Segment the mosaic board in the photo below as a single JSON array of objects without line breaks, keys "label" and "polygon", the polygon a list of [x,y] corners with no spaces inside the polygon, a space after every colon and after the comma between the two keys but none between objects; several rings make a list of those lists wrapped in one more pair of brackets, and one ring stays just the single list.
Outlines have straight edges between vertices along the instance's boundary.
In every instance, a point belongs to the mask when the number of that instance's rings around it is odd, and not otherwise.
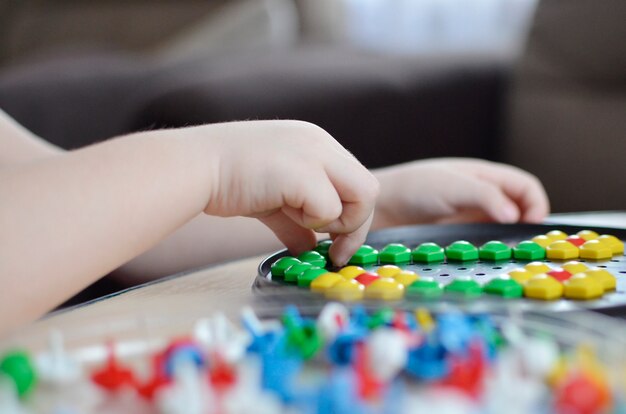
[{"label": "mosaic board", "polygon": [[[614,236],[620,240],[626,239],[626,231],[622,229],[604,228],[591,228],[561,225],[552,226],[523,224],[517,225],[477,224],[463,225],[433,225],[392,228],[370,233],[366,243],[379,251],[393,243],[405,245],[412,250],[422,243],[432,242],[444,247],[460,240],[467,241],[476,246],[481,246],[490,241],[497,240],[511,247],[518,246],[520,242],[557,230],[573,236],[585,229]],[[609,313],[618,312],[626,305],[626,260],[623,253],[615,254],[609,259],[597,260],[576,258],[561,260],[547,259],[539,260],[558,272],[565,264],[575,260],[590,268],[605,270],[615,277],[615,288],[606,290],[600,297],[589,300],[577,300],[562,298],[554,300],[540,300],[525,298],[505,298],[490,294],[465,295],[448,292],[439,297],[430,299],[406,294],[402,298],[386,301],[395,306],[413,307],[416,303],[434,307],[452,303],[456,305],[483,306],[514,305],[524,309],[560,311],[584,308],[598,310]],[[442,263],[416,263],[412,260],[407,264],[400,264],[401,269],[414,272],[424,279],[431,278],[444,287],[456,280],[470,279],[476,281],[481,287],[488,285],[491,280],[519,268],[523,268],[535,260],[522,260],[513,258],[506,260],[481,260],[459,261],[446,260]],[[268,257],[260,265],[253,289],[261,297],[284,297],[286,301],[302,300],[317,301],[326,300],[324,295],[287,283],[282,280],[272,280],[271,267],[278,259],[289,255],[284,249]],[[375,273],[383,264],[377,263],[361,266],[370,273]],[[379,304],[382,300],[366,299],[358,302]],[[340,269],[327,268],[335,272]]]}]

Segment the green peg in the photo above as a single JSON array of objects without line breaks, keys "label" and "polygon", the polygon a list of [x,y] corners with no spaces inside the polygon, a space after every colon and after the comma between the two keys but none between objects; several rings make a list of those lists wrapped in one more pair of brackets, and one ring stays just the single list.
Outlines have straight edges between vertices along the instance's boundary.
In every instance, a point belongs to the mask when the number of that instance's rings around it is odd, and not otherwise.
[{"label": "green peg", "polygon": [[272,279],[283,279],[285,270],[295,264],[301,262],[296,257],[286,256],[279,259],[271,265],[271,271]]},{"label": "green peg", "polygon": [[379,251],[368,245],[362,245],[352,257],[349,261],[349,264],[363,266],[376,264],[378,261]]},{"label": "green peg", "polygon": [[323,255],[316,251],[306,251],[299,255],[298,258],[300,261],[309,263],[317,267],[325,268],[327,262]]},{"label": "green peg", "polygon": [[546,249],[537,243],[529,240],[527,240],[519,243],[513,250],[513,255],[515,259],[527,261],[536,261],[545,259],[546,255]]},{"label": "green peg", "polygon": [[412,257],[414,262],[419,263],[425,263],[429,264],[434,263],[442,263],[445,259],[444,249],[435,243],[422,243],[412,251]]},{"label": "green peg", "polygon": [[407,247],[401,244],[397,243],[389,244],[382,249],[379,256],[380,258],[380,263],[387,264],[402,264],[409,263],[411,259],[411,250]]},{"label": "green peg", "polygon": [[445,250],[446,255],[449,260],[460,261],[472,261],[478,259],[478,250],[475,246],[468,242],[463,240],[455,242],[448,246]]},{"label": "green peg", "polygon": [[469,277],[458,277],[443,288],[447,292],[452,292],[461,294],[468,298],[472,298],[480,296],[482,293],[482,288],[478,282]]},{"label": "green peg", "polygon": [[479,248],[479,257],[481,260],[496,261],[500,261],[507,260],[511,259],[512,255],[512,249],[505,244],[499,241],[489,241]]},{"label": "green peg", "polygon": [[31,392],[35,386],[36,382],[36,374],[31,360],[28,354],[23,351],[16,350],[5,354],[0,360],[0,373],[5,375],[12,379],[15,384],[18,394],[22,398]]}]

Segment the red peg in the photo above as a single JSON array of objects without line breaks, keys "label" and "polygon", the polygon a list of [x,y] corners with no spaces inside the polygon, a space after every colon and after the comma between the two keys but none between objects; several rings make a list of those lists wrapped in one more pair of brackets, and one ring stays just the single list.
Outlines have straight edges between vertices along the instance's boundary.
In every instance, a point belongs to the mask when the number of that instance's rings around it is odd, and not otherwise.
[{"label": "red peg", "polygon": [[560,282],[563,282],[571,278],[572,274],[569,272],[565,270],[553,270],[547,273],[547,274]]},{"label": "red peg", "polygon": [[562,386],[556,391],[555,402],[555,412],[559,414],[594,414],[608,412],[611,405],[611,392],[605,384],[597,379],[583,373],[578,373],[565,380]]},{"label": "red peg", "polygon": [[340,330],[342,330],[345,328],[346,322],[342,316],[338,313],[334,315],[334,317],[335,321]]},{"label": "red peg", "polygon": [[149,400],[152,400],[157,390],[172,382],[167,376],[164,369],[165,354],[161,352],[154,355],[153,360],[153,370],[152,377],[144,384],[139,385],[137,389],[138,393],[143,397]]},{"label": "red peg", "polygon": [[163,352],[164,356],[162,357],[163,362],[173,354],[177,349],[188,346],[194,347],[197,346],[195,341],[189,337],[182,337],[171,340],[168,345]]},{"label": "red peg", "polygon": [[209,371],[209,378],[212,384],[217,390],[222,391],[226,390],[236,383],[237,378],[234,368],[226,362],[220,354],[215,353],[211,359],[211,368]]},{"label": "red peg", "polygon": [[370,400],[376,399],[381,395],[383,386],[374,376],[369,368],[367,351],[363,343],[359,343],[355,345],[356,349],[355,348],[356,353],[354,363],[354,368],[356,374],[359,394],[363,399]]},{"label": "red peg", "polygon": [[109,348],[107,362],[103,368],[94,372],[91,377],[92,381],[99,386],[111,392],[115,392],[127,387],[135,387],[136,381],[132,370],[119,364],[115,355],[112,343],[107,347]]},{"label": "red peg", "polygon": [[365,286],[367,286],[376,280],[380,278],[380,276],[379,275],[368,272],[364,273],[363,273],[355,278],[354,280],[355,280],[359,283]]},{"label": "red peg", "polygon": [[482,342],[474,341],[469,345],[467,357],[463,358],[456,356],[451,356],[451,369],[447,377],[439,383],[443,386],[456,388],[466,392],[471,396],[477,398],[482,391],[483,381],[486,369],[486,363],[484,355]]},{"label": "red peg", "polygon": [[581,246],[587,241],[579,236],[575,235],[572,235],[568,237],[565,240],[579,248]]},{"label": "red peg", "polygon": [[392,322],[392,324],[393,328],[406,334],[406,333],[410,333],[410,328],[407,321],[407,317],[405,312],[398,310],[397,310],[394,315]]}]

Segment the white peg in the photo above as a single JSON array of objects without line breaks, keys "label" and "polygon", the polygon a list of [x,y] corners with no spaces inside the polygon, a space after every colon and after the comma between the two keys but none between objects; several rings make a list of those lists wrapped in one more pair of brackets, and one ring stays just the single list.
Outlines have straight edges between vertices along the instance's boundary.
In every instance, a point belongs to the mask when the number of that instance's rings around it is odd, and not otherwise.
[{"label": "white peg", "polygon": [[39,377],[42,382],[51,385],[65,385],[79,381],[82,375],[80,364],[65,351],[63,335],[57,329],[50,332],[48,344],[48,350],[37,357],[36,362]]}]

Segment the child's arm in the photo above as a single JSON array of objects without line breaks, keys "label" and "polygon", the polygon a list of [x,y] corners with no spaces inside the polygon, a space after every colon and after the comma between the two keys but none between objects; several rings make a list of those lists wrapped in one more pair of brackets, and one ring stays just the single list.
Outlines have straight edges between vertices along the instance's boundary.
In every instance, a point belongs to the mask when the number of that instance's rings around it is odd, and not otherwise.
[{"label": "child's arm", "polygon": [[381,191],[372,227],[378,228],[418,223],[443,223],[481,221],[491,221],[503,223],[526,222],[541,222],[549,212],[549,203],[545,191],[537,178],[524,171],[512,166],[475,159],[453,158],[442,158],[406,163],[373,171],[381,186]]},{"label": "child's arm", "polygon": [[315,240],[313,229],[331,233],[336,242],[331,254],[335,262],[344,263],[365,239],[378,189],[376,179],[329,135],[311,124],[293,121],[269,121],[210,125],[186,129],[149,132],[116,139],[73,152],[51,155],[36,162],[22,163],[0,169],[0,331],[40,315],[83,287],[151,247],[201,212],[212,215],[256,217],[273,230],[287,246],[296,251],[311,248]]},{"label": "child's arm", "polygon": [[[112,275],[124,283],[130,285],[141,283],[187,270],[204,266],[209,264],[269,253],[285,247],[270,230],[258,220],[246,217],[234,217],[224,218],[202,214],[197,216],[146,252],[138,256],[115,271]],[[326,234],[318,234],[319,237],[329,236]]]},{"label": "child's arm", "polygon": [[42,140],[20,125],[0,109],[0,168],[12,165],[39,159],[62,152],[62,150]]}]

